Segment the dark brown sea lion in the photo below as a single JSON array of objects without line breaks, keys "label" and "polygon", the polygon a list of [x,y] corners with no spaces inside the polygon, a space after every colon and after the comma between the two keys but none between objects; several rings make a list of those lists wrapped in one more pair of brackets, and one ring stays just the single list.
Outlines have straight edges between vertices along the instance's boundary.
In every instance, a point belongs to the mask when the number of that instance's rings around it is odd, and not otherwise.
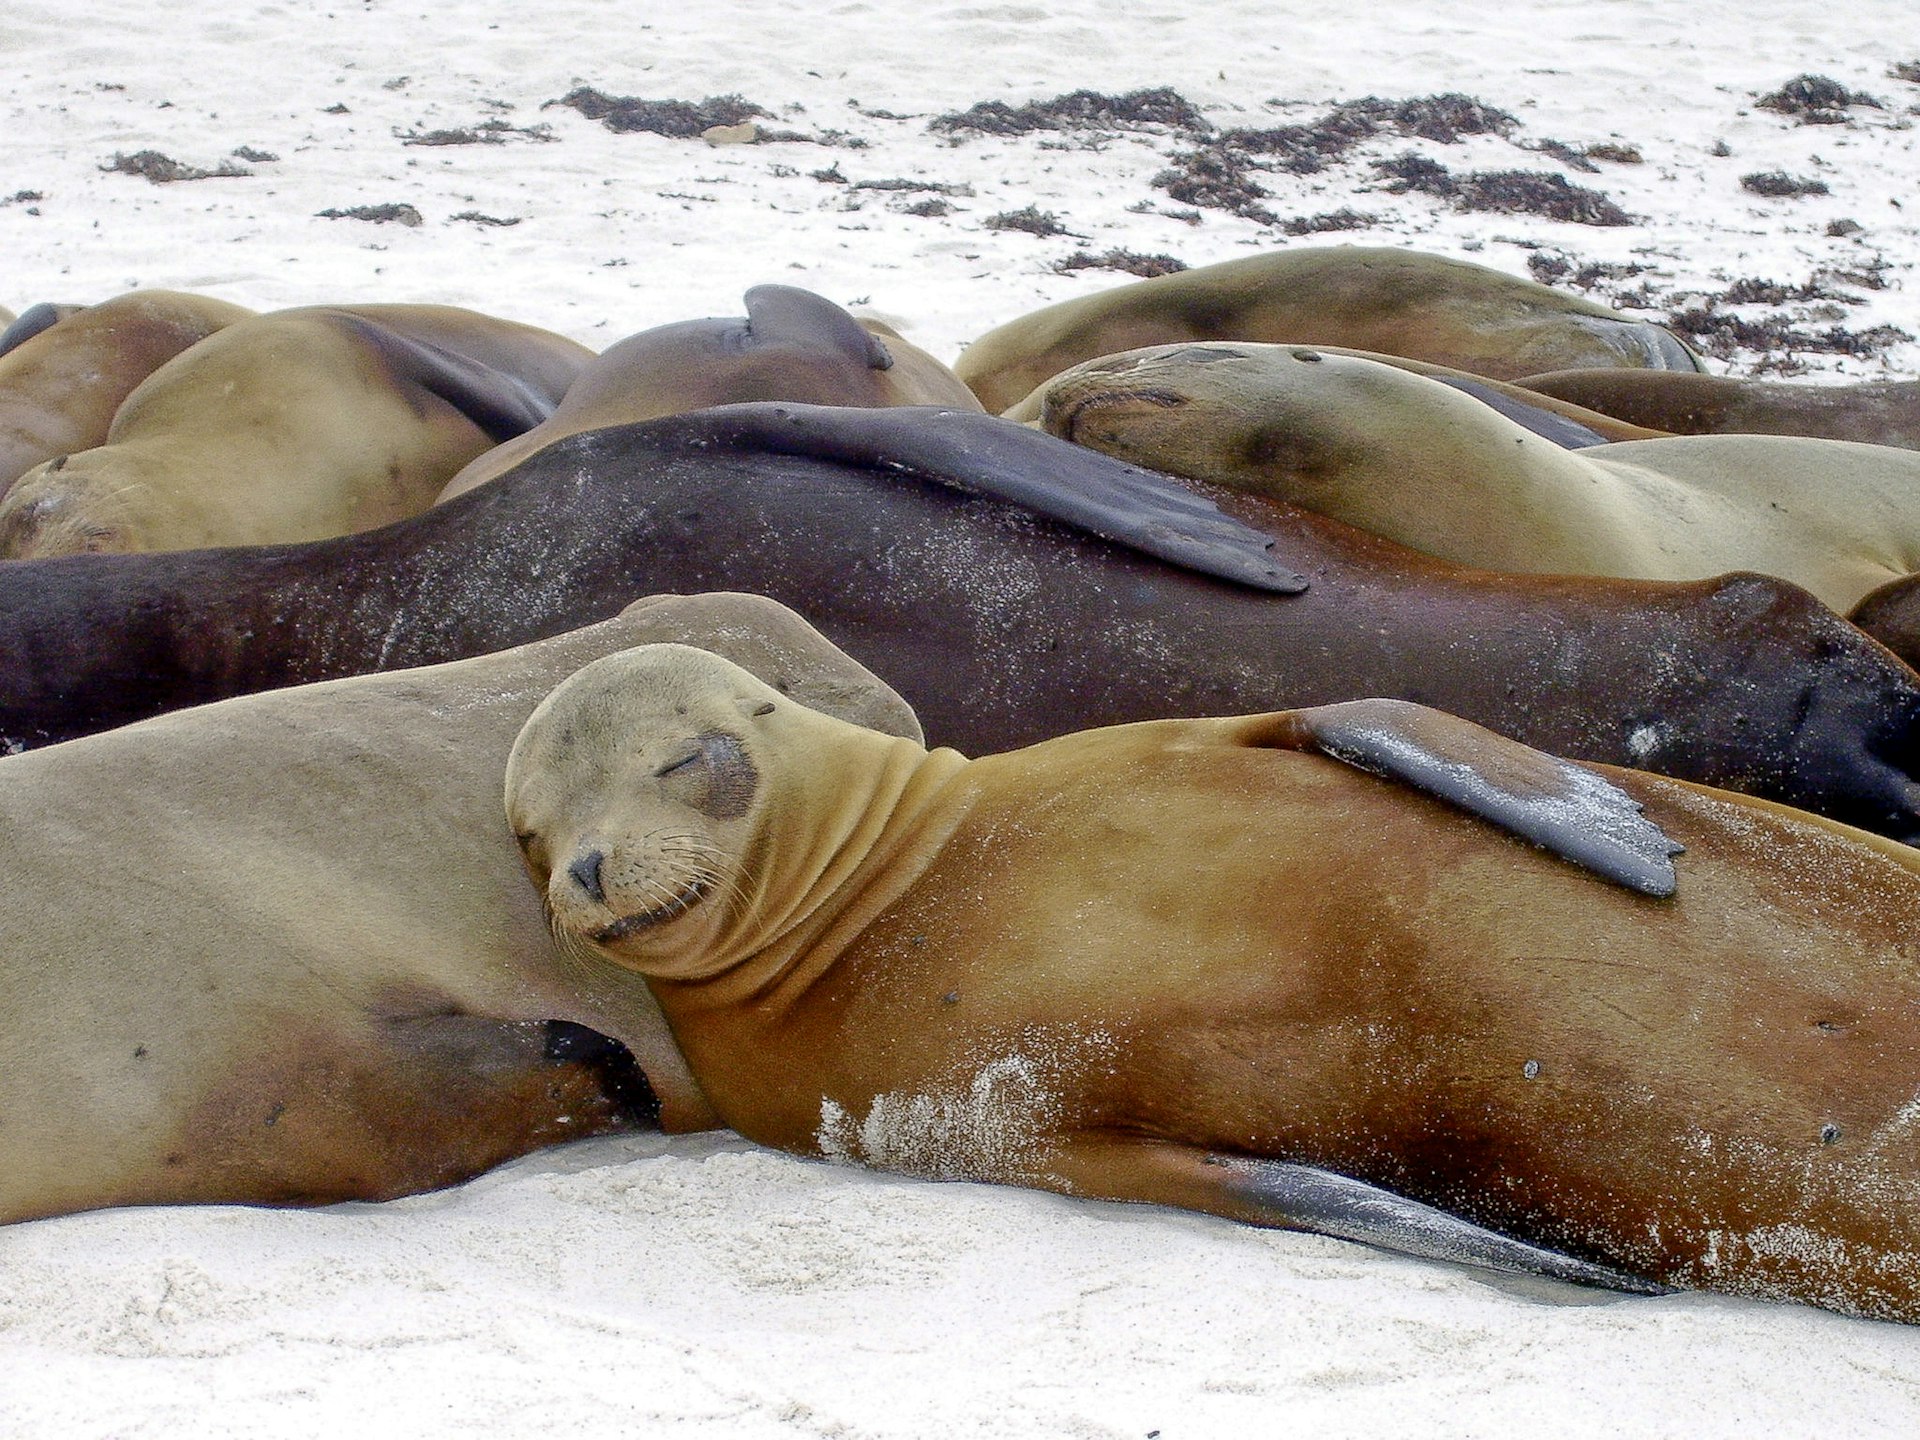
[{"label": "dark brown sea lion", "polygon": [[104,444],[113,416],[127,396],[158,368],[221,328],[254,313],[248,309],[207,297],[160,290],[136,291],[90,306],[34,306],[8,332],[9,345],[0,350],[0,494],[25,472],[56,457]]},{"label": "dark brown sea lion", "polygon": [[[1682,585],[1489,575],[1433,561],[1333,522],[1224,492],[1209,492],[1247,522],[1233,529],[1190,488],[1008,422],[974,413],[740,406],[565,438],[489,486],[382,531],[315,544],[168,555],[83,557],[0,566],[0,739],[36,745],[231,693],[479,653],[603,618],[636,593],[736,588],[781,598],[902,692],[935,740],[982,753],[1093,725],[1184,714],[1234,713],[1384,694],[1433,704],[1559,753],[1636,765],[1770,796],[1903,836],[1920,832],[1920,677],[1796,587],[1750,575]],[[1195,570],[1245,558],[1245,584]],[[1034,505],[1080,506],[1079,519],[1046,519]],[[1284,571],[1311,584],[1288,596]]]},{"label": "dark brown sea lion", "polygon": [[970,390],[946,367],[878,320],[857,318],[824,297],[797,287],[761,284],[745,292],[745,318],[696,320],[645,330],[610,347],[587,366],[552,416],[534,429],[476,458],[449,482],[439,498],[448,499],[509,470],[542,447],[566,435],[732,403],[775,401],[866,407],[916,405],[979,408]]},{"label": "dark brown sea lion", "polygon": [[1920,667],[1920,575],[1910,575],[1890,582],[1869,593],[1848,614],[1849,620],[1912,666]]},{"label": "dark brown sea lion", "polygon": [[1843,611],[1880,584],[1920,568],[1920,455],[1894,447],[1772,435],[1682,436],[1566,448],[1561,417],[1537,413],[1517,420],[1481,397],[1370,358],[1307,347],[1233,342],[1157,346],[1103,357],[1059,374],[1039,389],[1041,420],[1049,431],[1129,461],[1294,503],[1455,563],[1506,571],[1688,581],[1741,569],[1779,575]]},{"label": "dark brown sea lion", "polygon": [[[1369,700],[1301,712],[1105,728],[974,761],[812,715],[728,662],[681,646],[650,646],[589,665],[534,711],[508,762],[506,812],[558,931],[583,952],[648,977],[694,1074],[722,1120],[749,1138],[798,1153],[1101,1198],[1174,1204],[1259,1223],[1336,1232],[1508,1268],[1567,1274],[1556,1252],[1647,1280],[1920,1322],[1920,951],[1920,851],[1780,807],[1630,771],[1586,771],[1421,707]],[[1452,1233],[1403,1196],[1500,1233]]]},{"label": "dark brown sea lion", "polygon": [[120,404],[103,444],[49,461],[21,476],[0,504],[0,556],[14,558],[312,540],[372,528],[424,511],[463,463],[545,419],[592,352],[551,332],[447,306],[369,305],[284,310],[231,323],[154,371]]},{"label": "dark brown sea lion", "polygon": [[1697,358],[1672,333],[1565,293],[1479,265],[1411,250],[1342,246],[1297,248],[1204,266],[1115,287],[1048,307],[994,329],[969,345],[953,367],[989,410],[1003,412],[1052,375],[1091,358],[1152,345],[1214,339],[1345,346],[1432,362],[1503,380],[1577,364],[1696,370]]},{"label": "dark brown sea lion", "polygon": [[183,1202],[305,1203],[381,1198],[446,1184],[542,1144],[645,1123],[694,1130],[714,1123],[643,986],[582,971],[557,954],[498,815],[500,778],[512,739],[538,700],[584,662],[638,642],[676,639],[729,652],[780,687],[859,722],[917,735],[909,710],[784,608],[756,596],[645,600],[608,623],[504,653],[432,668],[237,699],[16,759],[0,768],[0,840],[8,876],[0,916],[0,1222],[116,1204]]},{"label": "dark brown sea lion", "polygon": [[1611,369],[1569,369],[1526,377],[1522,385],[1628,421],[1679,434],[1749,433],[1814,437],[1920,449],[1920,381],[1888,381],[1825,385],[1795,384],[1731,376]]}]

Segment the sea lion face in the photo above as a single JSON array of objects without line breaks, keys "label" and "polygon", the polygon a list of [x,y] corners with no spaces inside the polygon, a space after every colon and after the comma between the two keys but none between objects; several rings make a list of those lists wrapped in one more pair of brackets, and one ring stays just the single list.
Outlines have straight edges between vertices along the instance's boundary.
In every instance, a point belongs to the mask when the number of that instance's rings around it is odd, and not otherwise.
[{"label": "sea lion face", "polygon": [[1202,342],[1152,347],[1105,357],[1063,372],[1041,390],[1040,423],[1050,433],[1136,464],[1245,488],[1241,477],[1251,473],[1283,476],[1289,486],[1309,485],[1339,470],[1348,458],[1346,407],[1357,403],[1336,360],[1308,347]]},{"label": "sea lion face", "polygon": [[54,458],[25,472],[0,501],[0,558],[43,558],[94,553],[121,553],[140,548],[138,537],[117,510],[116,499],[141,485],[141,480],[98,450]]},{"label": "sea lion face", "polygon": [[610,957],[654,974],[694,963],[725,934],[744,891],[740,879],[764,799],[753,725],[792,703],[728,661],[687,646],[657,643],[596,661],[561,686],[531,715],[509,758],[506,792],[508,818],[557,933],[585,940]]}]

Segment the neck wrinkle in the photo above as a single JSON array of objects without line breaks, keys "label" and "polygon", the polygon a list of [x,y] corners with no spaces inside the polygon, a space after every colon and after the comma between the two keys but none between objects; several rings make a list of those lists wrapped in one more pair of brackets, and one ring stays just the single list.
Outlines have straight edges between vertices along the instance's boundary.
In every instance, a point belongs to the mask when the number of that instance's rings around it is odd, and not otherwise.
[{"label": "neck wrinkle", "polygon": [[798,851],[798,864],[779,865],[755,891],[755,912],[770,889],[784,892],[791,883],[795,898],[772,917],[751,914],[751,923],[730,943],[720,964],[699,974],[669,981],[682,999],[694,998],[701,1009],[750,1004],[774,1015],[785,1011],[832,967],[848,944],[884,909],[915,883],[968,812],[967,791],[955,782],[971,762],[951,748],[927,752],[911,741],[896,740],[883,761],[857,796],[847,796],[827,825],[803,814],[769,838],[768,851],[787,845]]}]

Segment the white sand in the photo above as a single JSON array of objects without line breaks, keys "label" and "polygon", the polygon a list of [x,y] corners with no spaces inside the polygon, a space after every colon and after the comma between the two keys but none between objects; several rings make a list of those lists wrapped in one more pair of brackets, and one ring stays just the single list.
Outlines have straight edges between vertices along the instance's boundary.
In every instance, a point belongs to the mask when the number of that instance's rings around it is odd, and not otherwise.
[{"label": "white sand", "polygon": [[[192,21],[128,0],[11,0],[0,20],[1,194],[40,194],[0,205],[1,303],[98,299],[136,285],[190,288],[258,307],[342,300],[429,300],[471,305],[603,344],[655,322],[736,311],[746,285],[783,280],[870,305],[942,357],[1004,318],[1126,277],[1049,269],[1073,249],[1166,252],[1198,264],[1286,241],[1255,223],[1209,211],[1198,226],[1127,207],[1181,208],[1149,184],[1178,142],[1146,133],[1088,149],[1072,134],[946,143],[924,120],[981,101],[1169,84],[1225,125],[1300,123],[1336,99],[1464,91],[1523,120],[1517,139],[1633,143],[1646,161],[1568,178],[1613,195],[1640,223],[1603,230],[1371,192],[1367,161],[1419,148],[1456,170],[1561,167],[1494,137],[1449,147],[1385,136],[1321,176],[1263,176],[1281,217],[1355,207],[1382,223],[1326,241],[1411,243],[1524,273],[1528,244],[1581,261],[1640,262],[1662,297],[1878,265],[1886,288],[1783,307],[1808,329],[1897,325],[1920,336],[1914,87],[1885,72],[1920,55],[1912,3],[1390,0],[1361,7],[1230,0],[802,6],[337,0],[332,9],[236,2]],[[174,1208],[108,1213],[0,1229],[0,1435],[678,1434],[867,1437],[1920,1434],[1920,1332],[1798,1309],[1695,1296],[1625,1301],[1544,1285],[1499,1284],[1317,1238],[1264,1233],[1195,1217],[809,1165],[719,1137],[594,1143],[537,1156],[443,1196],[306,1214]],[[730,148],[610,131],[551,101],[582,82],[613,94],[690,100],[735,91],[777,112],[775,127],[861,136],[865,149],[790,143]],[[1849,127],[1797,126],[1750,103],[1800,72],[1819,73],[1888,101]],[[97,167],[143,148],[210,168],[243,144],[280,155],[249,177],[157,185]],[[913,177],[972,187],[943,219],[900,214],[901,196],[811,178],[833,165],[850,181]],[[396,136],[497,118],[555,136],[491,146],[407,147]],[[1825,179],[1830,196],[1768,201],[1740,190],[1739,175],[1770,169]],[[1828,375],[1914,374],[1920,341],[1867,361],[1807,357]],[[1031,204],[1058,214],[1070,237],[987,231],[984,218]],[[418,207],[420,228],[316,218],[317,210],[395,201]],[[470,209],[521,223],[495,228],[450,218]]]}]

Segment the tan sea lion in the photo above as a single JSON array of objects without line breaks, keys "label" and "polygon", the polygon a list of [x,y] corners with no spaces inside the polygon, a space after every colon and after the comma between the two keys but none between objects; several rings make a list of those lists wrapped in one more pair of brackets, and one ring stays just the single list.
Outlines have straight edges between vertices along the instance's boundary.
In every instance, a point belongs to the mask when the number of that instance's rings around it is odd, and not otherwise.
[{"label": "tan sea lion", "polygon": [[1695,370],[1698,358],[1670,332],[1565,293],[1479,265],[1411,250],[1339,246],[1298,248],[1233,260],[1130,283],[1045,308],[990,331],[967,347],[953,368],[991,412],[1001,413],[1055,373],[1096,357],[1152,345],[1215,339],[1344,346],[1405,356],[1504,380],[1575,365]]},{"label": "tan sea lion", "polygon": [[120,1204],[190,1202],[303,1203],[387,1197],[449,1183],[538,1145],[657,1118],[670,1129],[703,1129],[714,1121],[641,983],[613,972],[584,970],[558,956],[499,817],[500,773],[525,716],[562,678],[593,658],[647,640],[684,640],[730,652],[780,687],[861,722],[918,734],[906,705],[781,605],[748,595],[643,600],[601,625],[477,659],[254,696],[176,714],[0,763],[0,847],[7,875],[0,916],[0,1221]]},{"label": "tan sea lion", "polygon": [[[1332,346],[1314,346],[1321,353],[1370,360],[1444,383],[1490,406],[1510,420],[1568,449],[1631,440],[1666,438],[1668,432],[1637,425],[1566,400],[1458,369],[1379,352]],[[1051,377],[1003,413],[1003,418],[1040,428],[1047,394],[1055,377]]]},{"label": "tan sea lion", "polygon": [[1591,1281],[1709,1288],[1920,1322],[1920,977],[1912,917],[1920,903],[1920,852],[1786,808],[1636,772],[1569,765],[1426,708],[1377,700],[1245,718],[1150,722],[1082,733],[976,761],[808,713],[719,658],[653,645],[589,665],[534,711],[507,764],[506,813],[557,929],[583,955],[647,975],[699,1084],[723,1121],[751,1138],[802,1154],[1116,1200],[1150,1201]]},{"label": "tan sea lion", "polygon": [[1678,434],[1746,433],[1805,436],[1920,449],[1920,381],[1888,381],[1825,385],[1795,384],[1732,376],[1610,369],[1568,369],[1524,378],[1523,386],[1638,424]]},{"label": "tan sea lion", "polygon": [[209,297],[162,290],[133,291],[92,306],[35,306],[21,318],[46,321],[0,353],[0,494],[27,471],[57,457],[104,444],[115,413],[133,390],[157,369],[214,332],[255,312]]},{"label": "tan sea lion", "polygon": [[1698,579],[1736,570],[1758,571],[1797,583],[1842,612],[1878,585],[1920,568],[1920,454],[1891,447],[1775,436],[1692,436],[1625,442],[1571,451],[1541,438],[1467,394],[1395,367],[1306,347],[1216,342],[1126,352],[1077,367],[1044,386],[1040,406],[1045,429],[1127,461],[1291,502],[1447,560],[1494,570],[1666,580]]},{"label": "tan sea lion", "polygon": [[797,287],[761,284],[745,292],[745,318],[685,321],[644,331],[612,345],[586,368],[549,420],[472,461],[450,481],[439,498],[448,499],[509,470],[541,448],[567,435],[726,404],[768,401],[867,407],[931,405],[979,409],[971,391],[947,368],[878,319],[857,318],[824,297]]},{"label": "tan sea lion", "polygon": [[81,553],[168,550],[320,539],[370,529],[422,512],[462,464],[547,417],[592,352],[551,332],[442,305],[366,305],[283,310],[234,322],[154,371],[120,405],[102,445],[52,459],[23,475],[0,504],[0,557],[28,558]]}]

